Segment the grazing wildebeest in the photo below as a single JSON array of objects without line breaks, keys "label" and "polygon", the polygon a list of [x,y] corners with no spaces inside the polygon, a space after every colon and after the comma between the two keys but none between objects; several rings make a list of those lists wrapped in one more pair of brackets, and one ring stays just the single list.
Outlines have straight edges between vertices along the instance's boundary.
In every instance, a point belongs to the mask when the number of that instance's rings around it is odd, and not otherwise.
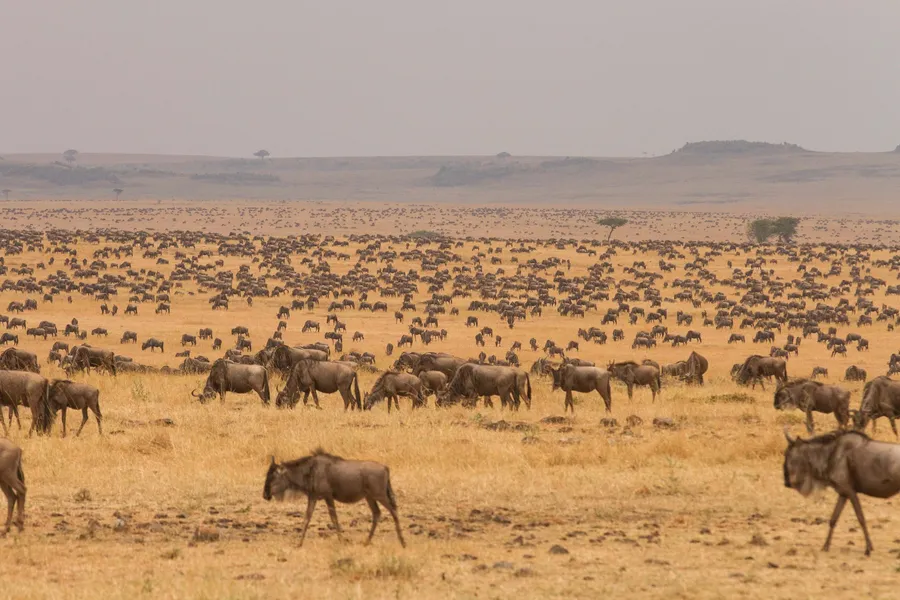
[{"label": "grazing wildebeest", "polygon": [[307,320],[304,324],[301,330],[302,333],[305,333],[313,330],[319,333],[320,329],[320,324],[316,321],[311,320]]},{"label": "grazing wildebeest", "polygon": [[149,348],[152,353],[154,348],[159,348],[163,353],[164,349],[164,342],[155,338],[151,338],[142,343],[142,350],[145,350]]},{"label": "grazing wildebeest", "polygon": [[825,434],[808,440],[794,439],[785,431],[787,442],[783,467],[785,487],[795,489],[804,496],[808,496],[815,490],[829,486],[837,492],[838,498],[829,522],[829,530],[822,551],[829,551],[834,530],[846,502],[850,501],[865,537],[865,555],[869,556],[873,548],[859,499],[859,494],[885,499],[890,498],[900,492],[900,445],[873,440],[860,431],[841,431]]},{"label": "grazing wildebeest", "polygon": [[115,356],[112,351],[82,346],[73,349],[71,356],[73,357],[72,364],[72,369],[88,372],[91,367],[98,368],[102,368],[112,375],[117,375]]},{"label": "grazing wildebeest", "polygon": [[132,315],[137,316],[138,314],[138,308],[136,305],[132,304],[128,304],[124,312],[125,315]]},{"label": "grazing wildebeest", "polygon": [[196,347],[197,343],[197,337],[193,335],[187,334],[183,334],[181,338],[181,345],[184,346],[190,344]]},{"label": "grazing wildebeest", "polygon": [[342,533],[337,517],[335,501],[350,504],[366,499],[372,513],[372,525],[366,544],[370,543],[380,519],[379,503],[389,511],[395,523],[398,538],[402,546],[406,546],[402,533],[397,512],[397,503],[390,481],[389,468],[376,462],[349,460],[328,454],[318,448],[309,456],[279,464],[272,458],[266,477],[263,494],[265,500],[283,500],[285,492],[289,490],[301,492],[307,496],[308,504],[300,542],[302,546],[317,500],[325,500],[332,522],[340,537]]},{"label": "grazing wildebeest", "polygon": [[0,354],[0,370],[23,371],[27,371],[33,373],[39,373],[40,371],[37,356],[33,353],[13,347],[7,349]]},{"label": "grazing wildebeest", "polygon": [[783,410],[787,408],[796,408],[806,413],[806,423],[807,431],[811,434],[815,432],[812,412],[833,413],[840,427],[846,427],[849,420],[849,408],[850,392],[837,386],[827,385],[813,381],[803,379],[779,385],[774,395],[774,409]]},{"label": "grazing wildebeest", "polygon": [[135,344],[137,343],[137,333],[133,331],[125,331],[120,341],[123,344],[129,342],[129,341]]},{"label": "grazing wildebeest", "polygon": [[745,343],[746,341],[745,336],[742,334],[732,333],[729,338],[728,341],[729,344],[738,342]]},{"label": "grazing wildebeest", "polygon": [[18,335],[13,334],[6,332],[2,333],[4,334],[0,334],[0,345],[5,345],[11,342],[15,345],[18,345],[19,341]]},{"label": "grazing wildebeest", "polygon": [[845,372],[845,381],[866,381],[867,377],[867,373],[866,370],[861,368],[854,365],[850,365]]},{"label": "grazing wildebeest", "polygon": [[96,387],[86,384],[65,380],[55,380],[50,383],[48,395],[52,411],[61,411],[62,437],[66,437],[66,427],[67,409],[81,410],[83,419],[76,433],[76,437],[80,435],[84,426],[88,420],[88,409],[94,413],[98,427],[98,431],[102,436],[102,416],[99,405],[99,391]]},{"label": "grazing wildebeest", "polygon": [[466,327],[478,327],[479,323],[478,318],[474,316],[468,316],[466,322]]},{"label": "grazing wildebeest", "polygon": [[370,392],[366,393],[363,398],[363,406],[365,410],[369,410],[377,403],[386,398],[390,414],[392,402],[399,411],[399,396],[411,398],[413,408],[422,407],[425,403],[421,381],[417,376],[403,372],[386,371],[376,380]]},{"label": "grazing wildebeest", "polygon": [[744,363],[740,366],[735,375],[736,381],[743,385],[752,384],[750,389],[754,389],[758,382],[764,391],[763,377],[769,378],[774,377],[783,384],[787,382],[787,375],[786,362],[783,358],[771,357],[765,357],[758,355],[752,355],[746,359]]},{"label": "grazing wildebeest", "polygon": [[214,336],[212,328],[201,328],[199,331],[199,339],[203,340],[212,339]]},{"label": "grazing wildebeest", "polygon": [[632,361],[618,362],[609,362],[607,369],[612,376],[626,384],[629,399],[633,399],[633,390],[635,385],[646,386],[650,387],[652,394],[652,401],[655,401],[656,396],[661,390],[661,378],[660,371],[657,367],[650,365],[639,365]]},{"label": "grazing wildebeest", "polygon": [[47,379],[37,374],[29,372],[0,370],[0,398],[2,402],[10,407],[10,421],[14,413],[21,429],[21,424],[18,418],[18,411],[16,407],[20,405],[30,407],[32,416],[32,422],[29,431],[29,437],[35,430],[40,434],[49,434],[54,416],[49,404],[49,383]]},{"label": "grazing wildebeest", "polygon": [[553,379],[552,390],[561,389],[565,392],[564,413],[569,408],[574,414],[574,407],[573,392],[586,393],[597,391],[603,400],[607,412],[611,412],[611,391],[610,380],[611,376],[609,372],[595,367],[585,367],[566,364],[557,369],[550,369]]},{"label": "grazing wildebeest", "polygon": [[245,326],[237,326],[231,329],[231,335],[242,336],[249,336],[249,329]]},{"label": "grazing wildebeest", "polygon": [[186,374],[206,374],[210,372],[213,364],[205,360],[201,360],[198,358],[194,358],[186,357],[179,367],[180,372]]},{"label": "grazing wildebeest", "polygon": [[500,396],[502,406],[517,410],[523,398],[530,410],[532,394],[529,374],[515,367],[478,365],[466,363],[459,367],[444,392],[437,393],[436,406],[445,406],[454,404],[463,399],[466,406],[474,406],[479,396],[484,397],[485,405],[492,406],[491,396]]},{"label": "grazing wildebeest", "polygon": [[[24,528],[24,511],[27,489],[25,485],[25,479],[22,467],[22,450],[8,439],[0,438],[0,489],[7,498],[8,506],[8,513],[4,533],[8,534],[13,523],[21,533]],[[13,514],[17,506],[17,513],[15,521],[13,521]]]},{"label": "grazing wildebeest", "polygon": [[387,343],[385,350],[385,352],[387,356],[391,356],[393,353],[394,349],[394,345],[391,343]]},{"label": "grazing wildebeest", "polygon": [[828,377],[828,369],[823,367],[816,366],[813,369],[810,379],[815,379],[820,376]]},{"label": "grazing wildebeest", "polygon": [[427,399],[428,396],[432,395],[444,390],[449,381],[449,377],[444,372],[436,370],[423,370],[418,373],[418,377],[422,383],[422,387],[423,399]]},{"label": "grazing wildebeest", "polygon": [[316,407],[321,408],[319,403],[318,392],[329,394],[339,392],[344,402],[345,411],[349,408],[362,410],[362,403],[359,390],[358,377],[354,367],[342,362],[318,361],[307,359],[299,359],[294,365],[286,382],[285,388],[279,391],[276,400],[276,406],[293,408],[297,403],[300,392],[304,392],[303,402],[306,404],[311,393]]},{"label": "grazing wildebeest", "polygon": [[211,400],[217,393],[220,397],[220,401],[224,403],[226,392],[241,394],[255,392],[260,396],[264,405],[268,405],[270,401],[270,390],[267,370],[263,366],[252,364],[239,364],[222,359],[218,359],[213,363],[203,389],[202,393],[191,392],[192,396],[197,397],[202,403]]},{"label": "grazing wildebeest", "polygon": [[215,350],[220,350],[222,346],[222,341],[220,338],[216,338],[213,342],[212,349]]},{"label": "grazing wildebeest", "polygon": [[279,370],[286,378],[289,375],[297,361],[304,359],[309,359],[319,361],[324,361],[328,360],[329,356],[328,352],[320,349],[308,348],[294,348],[283,345],[276,348],[272,356],[271,364],[272,368]]}]

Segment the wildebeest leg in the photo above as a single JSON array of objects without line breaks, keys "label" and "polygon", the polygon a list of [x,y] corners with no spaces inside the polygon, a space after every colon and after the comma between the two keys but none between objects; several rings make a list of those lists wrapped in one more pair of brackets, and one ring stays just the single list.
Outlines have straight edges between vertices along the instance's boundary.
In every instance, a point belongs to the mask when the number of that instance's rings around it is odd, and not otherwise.
[{"label": "wildebeest leg", "polygon": [[316,505],[316,500],[313,496],[309,496],[305,520],[302,532],[299,546],[302,546],[307,532],[308,527]]},{"label": "wildebeest leg", "polygon": [[4,482],[0,482],[0,487],[7,499],[8,505],[8,514],[5,526],[4,535],[10,531],[14,506],[16,503],[16,497],[13,493],[12,489]]},{"label": "wildebeest leg", "polygon": [[[321,408],[319,402],[318,396],[315,387],[312,387],[310,390],[314,400],[316,408]],[[345,406],[345,411],[346,409],[346,404]]]},{"label": "wildebeest leg", "polygon": [[370,532],[365,544],[368,545],[372,539],[381,516],[381,512],[379,507],[377,501],[372,498],[367,498],[368,504],[372,513],[372,523]]},{"label": "wildebeest leg", "polygon": [[573,414],[574,414],[574,408],[573,395],[571,390],[567,390],[564,403],[564,414],[570,407]]},{"label": "wildebeest leg", "polygon": [[22,429],[21,422],[19,418],[19,414],[18,407],[16,402],[12,402],[9,406],[8,415],[8,419],[11,427],[13,417],[14,415],[20,431]]},{"label": "wildebeest leg", "polygon": [[[61,414],[62,432],[62,437],[65,438],[67,434],[66,417],[67,419],[67,406],[63,406],[60,410]],[[80,428],[79,431],[80,434]]]},{"label": "wildebeest leg", "polygon": [[485,396],[484,399],[484,403],[485,407],[495,408],[494,407],[494,406],[490,396]]},{"label": "wildebeest leg", "polygon": [[809,434],[812,435],[814,432],[814,422],[812,412],[812,408],[806,410],[806,427]]},{"label": "wildebeest leg", "polygon": [[[898,432],[895,421],[895,417],[893,415],[889,415],[888,417],[892,430],[895,434],[895,437],[899,437]],[[874,421],[873,423],[873,433],[874,431]]]},{"label": "wildebeest leg", "polygon": [[873,548],[869,535],[867,527],[860,503],[857,494],[851,491],[850,500],[858,520],[863,530],[866,546],[865,555],[869,556]]},{"label": "wildebeest leg", "polygon": [[631,383],[627,383],[627,392],[629,400],[633,400],[633,384]]},{"label": "wildebeest leg", "polygon": [[334,500],[330,498],[326,498],[325,501],[333,524],[337,532],[339,539],[343,539],[342,530],[339,524],[336,511]]},{"label": "wildebeest leg", "polygon": [[[92,408],[93,413],[94,412],[98,427],[98,431],[101,436],[102,434],[102,415],[98,405]],[[85,419],[87,418],[85,411]]]},{"label": "wildebeest leg", "polygon": [[83,407],[82,412],[83,419],[81,424],[76,433],[76,437],[79,437],[82,431],[84,426],[88,420],[88,407]]},{"label": "wildebeest leg", "polygon": [[823,551],[829,551],[834,529],[838,521],[842,511],[848,498],[840,494],[833,511],[829,524],[829,531],[827,535],[825,543],[823,547]]}]

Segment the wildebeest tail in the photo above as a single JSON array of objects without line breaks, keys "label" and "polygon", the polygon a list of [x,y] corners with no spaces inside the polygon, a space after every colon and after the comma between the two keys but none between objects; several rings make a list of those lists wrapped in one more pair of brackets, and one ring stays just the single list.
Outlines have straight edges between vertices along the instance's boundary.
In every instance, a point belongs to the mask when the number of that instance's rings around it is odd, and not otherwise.
[{"label": "wildebeest tail", "polygon": [[268,374],[268,370],[264,370],[263,393],[263,401],[265,405],[269,405],[271,399],[270,392],[269,378]]},{"label": "wildebeest tail", "polygon": [[389,501],[392,509],[396,511],[398,507],[396,498],[390,482],[390,474],[389,469],[386,469],[387,481],[386,490],[386,494]]},{"label": "wildebeest tail", "polygon": [[354,372],[353,376],[354,390],[356,405],[357,410],[362,410],[362,404],[360,391],[358,381],[358,374]]},{"label": "wildebeest tail", "polygon": [[37,412],[34,415],[34,426],[39,434],[49,434],[56,414],[52,411],[50,401],[50,386],[48,381],[44,385],[44,390],[42,395],[38,402]]}]

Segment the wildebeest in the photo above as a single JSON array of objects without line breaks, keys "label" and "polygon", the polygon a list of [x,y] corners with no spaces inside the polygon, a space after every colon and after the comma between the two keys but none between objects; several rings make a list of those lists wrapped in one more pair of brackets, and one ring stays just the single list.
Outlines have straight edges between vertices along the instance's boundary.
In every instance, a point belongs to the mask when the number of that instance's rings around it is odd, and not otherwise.
[{"label": "wildebeest", "polygon": [[71,355],[73,359],[71,365],[73,369],[87,372],[92,367],[97,369],[101,368],[113,375],[117,374],[116,367],[115,354],[111,351],[83,346],[74,347]]},{"label": "wildebeest", "polygon": [[656,396],[661,390],[661,381],[660,370],[654,366],[648,365],[639,365],[632,361],[625,361],[620,363],[610,362],[607,368],[611,375],[624,383],[627,387],[627,391],[629,399],[633,399],[633,390],[635,385],[650,387],[652,394],[652,401],[655,401]]},{"label": "wildebeest", "polygon": [[204,340],[213,339],[213,330],[210,328],[201,328],[199,331],[199,339]]},{"label": "wildebeest", "polygon": [[185,374],[202,374],[209,373],[212,367],[212,363],[196,358],[186,357],[179,367],[180,371]]},{"label": "wildebeest", "polygon": [[[27,490],[22,465],[22,450],[8,439],[0,438],[0,489],[7,498],[8,506],[8,513],[5,528],[5,534],[9,533],[11,525],[15,524],[20,533],[24,528],[24,510]],[[16,521],[13,521],[13,514],[17,507]]]},{"label": "wildebeest", "polygon": [[80,435],[84,426],[88,420],[88,409],[94,413],[98,427],[98,432],[102,435],[102,416],[99,405],[99,390],[95,387],[87,384],[64,380],[54,380],[49,384],[48,396],[51,409],[54,412],[61,411],[62,437],[66,437],[66,425],[67,409],[81,410],[83,419],[76,433],[76,437]]},{"label": "wildebeest", "polygon": [[15,415],[21,429],[21,424],[18,420],[18,410],[14,408],[20,405],[30,407],[32,416],[32,422],[29,431],[29,437],[35,430],[40,434],[49,434],[54,416],[49,403],[49,383],[47,379],[37,374],[29,372],[0,370],[0,399],[10,407],[10,413]]},{"label": "wildebeest", "polygon": [[133,331],[125,331],[122,336],[120,343],[124,344],[130,341],[135,344],[137,343],[137,333]]},{"label": "wildebeest", "polygon": [[154,348],[159,348],[161,352],[164,352],[164,342],[155,338],[150,338],[142,344],[142,350],[147,350],[148,348],[153,352]]},{"label": "wildebeest", "polygon": [[195,346],[197,345],[197,337],[193,335],[187,334],[183,334],[181,338],[181,346],[185,346],[189,344]]},{"label": "wildebeest", "polygon": [[5,345],[11,342],[14,345],[18,345],[19,341],[18,335],[13,334],[6,332],[2,333],[4,334],[0,334],[0,345]]},{"label": "wildebeest", "polygon": [[397,501],[391,486],[389,468],[376,462],[349,460],[328,454],[318,448],[309,456],[279,464],[272,458],[266,477],[263,494],[265,500],[282,500],[288,490],[301,492],[307,496],[308,504],[300,542],[302,546],[317,500],[324,500],[338,535],[342,535],[336,512],[335,501],[350,504],[366,499],[372,513],[372,525],[366,544],[370,543],[380,519],[379,503],[387,509],[394,520],[398,538],[402,546],[406,546],[402,533],[397,512]]},{"label": "wildebeest", "polygon": [[774,408],[780,410],[788,408],[796,408],[806,413],[806,424],[807,430],[811,435],[814,431],[813,412],[833,413],[840,427],[846,427],[849,420],[849,408],[850,392],[837,386],[827,385],[814,381],[801,379],[778,386],[774,395]]},{"label": "wildebeest", "polygon": [[249,336],[249,329],[245,326],[237,326],[231,329],[231,334],[237,336]]},{"label": "wildebeest", "polygon": [[900,492],[900,445],[873,440],[860,431],[841,431],[825,434],[808,440],[794,439],[785,431],[787,442],[783,467],[785,487],[795,489],[804,496],[808,496],[817,489],[831,487],[838,493],[838,498],[829,522],[829,530],[822,551],[829,551],[834,530],[846,502],[850,501],[863,532],[865,541],[865,555],[869,555],[873,549],[858,494],[887,499]]},{"label": "wildebeest", "polygon": [[320,349],[304,348],[294,348],[283,345],[276,348],[272,356],[271,364],[272,368],[279,370],[286,378],[289,374],[298,360],[305,359],[320,361],[328,360],[329,356],[328,352]]},{"label": "wildebeest", "polygon": [[866,383],[863,390],[863,395],[859,411],[854,413],[854,426],[862,431],[870,420],[873,424],[873,432],[875,428],[875,421],[882,416],[888,418],[893,432],[898,436],[895,419],[900,417],[900,382],[892,380],[886,376],[879,376]]},{"label": "wildebeest", "polygon": [[820,376],[828,377],[828,369],[823,367],[817,366],[813,368],[810,379],[815,379]]},{"label": "wildebeest", "polygon": [[607,371],[594,367],[584,367],[565,364],[557,369],[550,369],[553,379],[552,390],[561,389],[565,392],[564,412],[569,408],[574,414],[574,404],[572,392],[586,393],[597,391],[603,400],[607,412],[611,412],[611,389],[610,382],[611,374]]},{"label": "wildebeest", "polygon": [[304,324],[301,330],[302,333],[305,333],[313,330],[319,333],[320,329],[320,325],[318,322],[311,320],[307,320]]},{"label": "wildebeest", "polygon": [[443,391],[449,381],[449,377],[444,372],[435,370],[419,371],[418,377],[422,383],[422,387],[423,399],[438,392]]},{"label": "wildebeest", "polygon": [[27,371],[33,373],[41,373],[36,354],[16,348],[9,348],[0,353],[0,370],[23,371]]},{"label": "wildebeest", "polygon": [[224,403],[226,392],[241,394],[255,392],[260,396],[264,405],[268,405],[270,401],[270,390],[267,370],[263,366],[252,364],[239,364],[222,359],[218,359],[213,363],[203,389],[201,393],[191,392],[193,396],[198,398],[202,402],[210,401],[217,393]]},{"label": "wildebeest", "polygon": [[279,391],[276,400],[276,406],[293,408],[296,404],[300,392],[304,392],[303,404],[307,403],[309,395],[312,394],[316,407],[320,408],[318,392],[329,394],[339,392],[344,402],[344,409],[352,408],[362,410],[362,403],[359,390],[358,377],[354,368],[342,362],[318,361],[307,359],[301,359],[296,361],[283,389]]},{"label": "wildebeest", "polygon": [[379,376],[373,385],[370,392],[366,393],[363,399],[363,408],[369,410],[376,404],[386,398],[389,412],[390,414],[392,402],[399,411],[399,396],[411,398],[413,408],[423,406],[425,402],[422,383],[417,376],[408,373],[388,371]]},{"label": "wildebeest", "polygon": [[441,406],[451,405],[465,399],[464,405],[473,406],[479,396],[483,397],[486,405],[493,406],[490,396],[500,396],[502,406],[517,410],[523,398],[530,410],[532,397],[532,391],[529,374],[515,367],[479,365],[467,363],[458,368],[445,391],[437,394],[436,405]]},{"label": "wildebeest", "polygon": [[765,357],[758,355],[750,355],[738,369],[735,375],[735,380],[739,383],[743,385],[751,384],[751,389],[755,388],[755,384],[759,383],[764,391],[763,378],[775,377],[778,382],[785,383],[788,381],[786,362],[783,358],[771,357]]},{"label": "wildebeest", "polygon": [[866,381],[867,377],[867,373],[866,370],[861,368],[854,365],[852,365],[846,369],[845,374],[845,381]]}]

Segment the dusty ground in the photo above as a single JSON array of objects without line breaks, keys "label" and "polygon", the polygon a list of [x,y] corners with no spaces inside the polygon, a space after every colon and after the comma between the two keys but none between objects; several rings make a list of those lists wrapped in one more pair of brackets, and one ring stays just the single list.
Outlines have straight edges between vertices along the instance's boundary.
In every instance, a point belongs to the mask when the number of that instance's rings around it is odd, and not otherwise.
[{"label": "dusty ground", "polygon": [[[775,412],[770,391],[740,389],[727,376],[731,364],[765,348],[725,344],[729,331],[702,328],[704,343],[690,348],[632,351],[629,343],[638,327],[625,326],[627,341],[600,346],[583,343],[579,357],[599,362],[649,357],[663,363],[683,358],[694,348],[709,358],[711,369],[703,389],[668,382],[655,405],[643,389],[629,402],[622,386],[613,386],[613,427],[600,425],[605,416],[598,397],[579,397],[576,415],[561,420],[563,399],[545,380],[535,381],[534,408],[513,414],[485,408],[410,411],[408,402],[389,416],[382,406],[367,414],[343,413],[338,397],[324,397],[324,410],[262,408],[257,397],[229,395],[225,404],[198,405],[189,394],[204,378],[151,376],[78,376],[100,388],[105,422],[101,437],[92,418],[81,437],[28,438],[13,426],[9,435],[25,449],[25,470],[29,487],[27,529],[0,540],[0,596],[12,598],[173,598],[390,597],[521,598],[622,596],[703,598],[894,597],[900,550],[900,522],[895,501],[863,500],[876,551],[865,559],[862,536],[851,514],[843,515],[831,554],[820,551],[835,496],[829,491],[808,501],[782,486],[783,424],[801,434],[801,414]],[[318,509],[305,547],[296,546],[304,502],[269,504],[261,496],[268,457],[295,458],[320,445],[334,453],[388,463],[410,547],[401,549],[389,524],[383,522],[371,547],[363,547],[369,512],[363,505],[337,508],[348,539],[342,543],[329,528],[324,506]],[[204,295],[174,296],[171,315],[156,315],[148,303],[137,317],[101,317],[97,303],[76,296],[74,303],[43,303],[27,319],[65,322],[77,315],[83,329],[106,326],[111,336],[88,340],[153,365],[174,364],[180,335],[209,325],[228,344],[231,326],[247,324],[257,346],[275,329],[277,308],[285,299],[258,299],[252,309],[235,299],[229,312],[211,312]],[[814,365],[828,366],[833,384],[851,363],[881,375],[898,339],[880,323],[864,330],[872,351],[833,359],[810,338],[788,365],[791,375],[808,375]],[[573,321],[549,310],[509,331],[494,315],[477,315],[503,337],[502,352],[515,340],[576,339],[576,328],[599,324],[599,314]],[[382,349],[406,330],[391,318],[398,301],[389,299],[389,316],[349,311],[343,317],[350,331],[365,332],[366,341],[344,348],[376,351],[380,367],[389,363]],[[467,356],[476,354],[463,301],[460,316],[440,318],[451,337],[431,348]],[[126,328],[167,341],[164,356],[116,343]],[[322,338],[298,333],[305,318],[326,319],[322,310],[294,312],[285,340],[290,344]],[[63,376],[60,370],[43,363],[51,343],[22,338],[20,346],[38,353],[45,376]],[[656,256],[621,254],[613,259],[616,269],[642,258],[655,265]],[[568,251],[573,273],[583,273],[593,259]],[[33,266],[47,257],[31,252],[6,262]],[[779,276],[793,279],[797,266],[783,262],[773,266]],[[200,526],[219,533],[216,542],[193,539]],[[674,419],[675,429],[659,429],[650,424],[655,416]],[[727,271],[728,252],[709,266],[722,277]],[[0,291],[0,308],[24,295]],[[852,405],[859,404],[860,384],[843,384],[853,391]],[[539,354],[526,350],[520,354],[526,368]],[[691,305],[671,304],[670,315],[678,309],[700,315]],[[643,425],[624,427],[628,415],[640,415]],[[819,416],[819,430],[832,428],[832,417]],[[235,269],[244,260],[226,257],[225,267]],[[96,247],[81,242],[79,253],[89,255]],[[894,284],[896,273],[872,271]],[[206,341],[194,352],[214,356]],[[136,256],[135,267],[158,268]],[[367,389],[375,376],[363,375],[362,387]],[[418,268],[418,264],[397,262],[398,269]],[[897,300],[877,295],[875,305]],[[534,257],[562,252],[542,249]]]}]

